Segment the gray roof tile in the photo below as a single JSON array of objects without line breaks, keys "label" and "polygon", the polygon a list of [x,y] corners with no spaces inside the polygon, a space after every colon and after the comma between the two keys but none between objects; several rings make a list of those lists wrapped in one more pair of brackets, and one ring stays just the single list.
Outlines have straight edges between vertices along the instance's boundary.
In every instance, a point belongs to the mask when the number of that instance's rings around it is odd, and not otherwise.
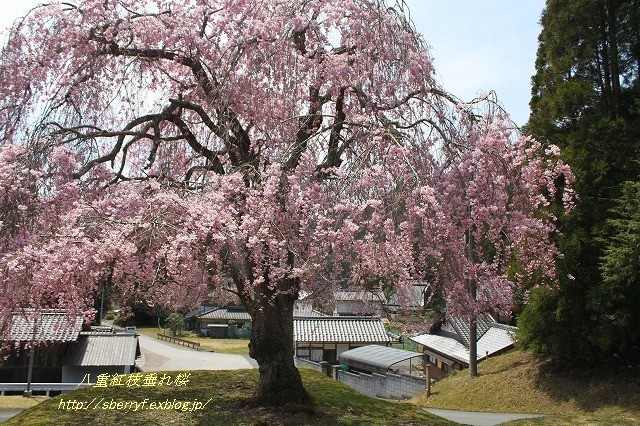
[{"label": "gray roof tile", "polygon": [[[464,346],[469,347],[470,342],[469,321],[458,317],[450,317],[449,321],[464,345]],[[489,328],[497,323],[489,315],[483,314],[477,316],[477,341],[479,341]]]},{"label": "gray roof tile", "polygon": [[390,336],[379,318],[361,317],[319,317],[317,318],[294,318],[294,341],[303,342],[370,343],[383,343],[397,341]]},{"label": "gray roof tile", "polygon": [[305,301],[297,300],[294,304],[293,317],[322,317],[327,315],[319,311],[314,309],[311,303]]},{"label": "gray roof tile", "polygon": [[80,336],[79,341],[72,347],[65,360],[65,365],[70,366],[117,366],[134,365],[136,357],[140,352],[138,345],[138,337],[133,334],[95,334],[93,335],[84,335]]},{"label": "gray roof tile", "polygon": [[358,301],[378,303],[380,302],[385,303],[386,299],[382,291],[375,291],[360,290],[356,291],[336,291],[334,294],[334,301]]},{"label": "gray roof tile", "polygon": [[63,342],[69,342],[76,341],[80,332],[81,332],[84,320],[82,316],[69,316],[66,311],[62,310],[47,309],[37,312],[31,311],[25,312],[26,316],[21,313],[14,313],[9,333],[7,340],[14,341],[29,341],[33,340],[38,341]]},{"label": "gray roof tile", "polygon": [[[425,348],[436,352],[467,365],[469,361],[469,348],[453,338],[445,336],[433,334],[423,334],[409,339],[421,345],[425,346]],[[495,324],[489,327],[477,341],[477,357],[479,360],[489,355],[499,352],[512,346],[515,340],[513,335],[514,327],[505,326],[500,324]]]},{"label": "gray roof tile", "polygon": [[201,319],[226,320],[238,320],[251,321],[251,318],[248,312],[247,312],[241,308],[230,307],[226,308],[221,307],[205,313],[197,317]]}]

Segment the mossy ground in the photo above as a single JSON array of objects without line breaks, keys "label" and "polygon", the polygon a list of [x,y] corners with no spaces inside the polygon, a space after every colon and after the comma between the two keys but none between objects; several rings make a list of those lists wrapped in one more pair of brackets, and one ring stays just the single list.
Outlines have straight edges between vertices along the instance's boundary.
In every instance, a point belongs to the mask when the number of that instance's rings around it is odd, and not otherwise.
[{"label": "mossy ground", "polygon": [[[365,396],[313,370],[302,368],[301,372],[305,386],[315,400],[313,408],[287,405],[274,409],[251,406],[251,399],[258,380],[258,370],[210,371],[193,371],[186,387],[162,386],[142,388],[112,387],[83,389],[52,398],[24,411],[8,421],[7,425],[112,425],[116,424],[139,425],[296,425],[390,425],[447,425],[452,423],[432,415],[411,404],[390,402]],[[98,402],[103,398],[103,402],[118,401],[142,401],[146,398],[155,402],[163,402],[167,400],[209,402],[203,410],[183,411],[173,409],[152,410],[112,409],[92,408],[75,410],[63,409],[65,401]],[[173,376],[179,372],[167,372]]]}]

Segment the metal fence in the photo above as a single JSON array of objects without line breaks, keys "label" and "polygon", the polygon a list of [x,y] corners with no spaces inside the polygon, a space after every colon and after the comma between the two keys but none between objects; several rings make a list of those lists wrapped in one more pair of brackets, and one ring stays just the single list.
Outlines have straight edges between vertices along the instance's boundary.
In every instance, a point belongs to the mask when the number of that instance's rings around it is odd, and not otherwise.
[{"label": "metal fence", "polygon": [[[43,393],[49,397],[51,392],[67,392],[86,387],[91,385],[86,383],[31,383],[30,388],[33,393]],[[0,383],[0,395],[4,396],[7,392],[16,393],[21,393],[27,390],[27,383]]]}]

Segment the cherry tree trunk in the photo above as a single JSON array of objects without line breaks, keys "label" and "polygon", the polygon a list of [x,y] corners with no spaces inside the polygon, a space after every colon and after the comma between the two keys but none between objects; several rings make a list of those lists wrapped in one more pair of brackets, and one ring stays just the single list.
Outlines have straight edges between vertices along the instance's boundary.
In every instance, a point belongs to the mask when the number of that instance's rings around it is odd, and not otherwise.
[{"label": "cherry tree trunk", "polygon": [[255,403],[259,405],[283,405],[288,403],[308,405],[312,403],[310,396],[304,388],[300,374],[294,363],[293,318],[293,307],[294,301],[291,296],[283,295],[274,296],[270,304],[267,297],[261,297],[254,302],[252,325],[252,333],[250,343],[250,356],[258,362],[260,375],[258,387],[255,396]]}]

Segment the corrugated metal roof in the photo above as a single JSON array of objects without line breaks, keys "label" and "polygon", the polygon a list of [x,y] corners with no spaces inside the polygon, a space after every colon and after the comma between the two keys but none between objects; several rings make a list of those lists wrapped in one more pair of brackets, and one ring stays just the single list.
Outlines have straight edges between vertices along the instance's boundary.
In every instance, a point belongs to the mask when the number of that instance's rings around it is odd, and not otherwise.
[{"label": "corrugated metal roof", "polygon": [[398,341],[390,336],[379,318],[361,317],[318,317],[316,318],[294,318],[294,341],[299,342],[326,342],[347,343],[351,342],[356,343],[384,343]]},{"label": "corrugated metal roof", "polygon": [[240,320],[251,321],[251,318],[248,312],[239,308],[218,308],[198,316],[198,318],[202,319],[225,320]]},{"label": "corrugated metal roof", "polygon": [[97,334],[95,335],[82,335],[79,340],[71,349],[65,360],[65,365],[70,366],[117,366],[134,365],[137,354],[139,354],[138,337],[133,334]]},{"label": "corrugated metal roof", "polygon": [[349,350],[341,353],[338,360],[342,364],[346,364],[351,367],[366,371],[384,373],[388,371],[391,366],[400,362],[408,360],[412,358],[418,358],[422,357],[422,353],[403,350],[390,347],[375,345],[369,345]]},{"label": "corrugated metal roof", "polygon": [[21,313],[14,313],[8,339],[12,341],[39,341],[62,342],[69,342],[76,341],[83,325],[83,316],[70,316],[63,310],[43,310],[38,312],[26,312],[26,316]]},{"label": "corrugated metal roof", "polygon": [[[457,340],[453,338],[434,334],[425,334],[408,338],[428,349],[468,365],[469,359],[469,352],[467,347]],[[477,359],[483,359],[487,354],[491,355],[512,346],[515,340],[513,336],[513,327],[496,324],[488,329],[477,342]]]}]

